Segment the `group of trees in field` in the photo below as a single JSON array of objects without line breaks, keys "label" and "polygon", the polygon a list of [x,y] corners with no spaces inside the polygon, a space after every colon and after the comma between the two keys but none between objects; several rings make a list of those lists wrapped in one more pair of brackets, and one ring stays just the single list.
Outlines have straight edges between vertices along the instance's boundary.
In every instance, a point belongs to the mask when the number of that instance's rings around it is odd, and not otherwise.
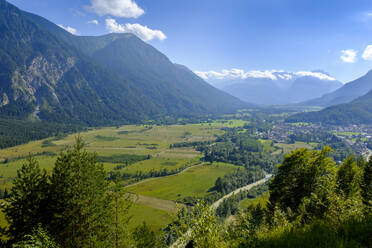
[{"label": "group of trees in field", "polygon": [[261,185],[258,185],[249,190],[245,191],[242,191],[226,199],[220,204],[216,210],[216,214],[218,218],[219,217],[225,218],[238,213],[239,209],[239,204],[242,200],[247,199],[253,199],[261,196],[266,192],[268,191],[268,182],[265,183]]},{"label": "group of trees in field", "polygon": [[317,143],[315,149],[322,149],[325,145],[333,149],[332,156],[337,161],[341,161],[352,154],[353,152],[349,145],[348,146],[345,142],[335,135],[331,133],[323,131],[312,130],[312,132],[306,133],[297,134],[293,134],[289,135],[290,143],[294,143],[297,141],[309,143]]},{"label": "group of trees in field", "polygon": [[205,161],[210,162],[224,162],[236,165],[243,166],[248,169],[249,168],[259,167],[260,168],[267,172],[272,172],[277,164],[281,161],[282,155],[274,155],[265,151],[263,144],[248,132],[241,132],[235,129],[227,129],[225,134],[218,136],[215,144],[198,146],[197,150],[203,152]]}]

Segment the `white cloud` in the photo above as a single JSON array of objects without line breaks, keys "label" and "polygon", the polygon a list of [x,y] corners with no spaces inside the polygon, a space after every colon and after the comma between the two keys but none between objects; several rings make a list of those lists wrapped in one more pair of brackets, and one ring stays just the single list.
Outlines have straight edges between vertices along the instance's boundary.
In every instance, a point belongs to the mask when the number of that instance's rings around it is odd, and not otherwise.
[{"label": "white cloud", "polygon": [[293,73],[298,76],[308,76],[317,78],[321,80],[327,80],[332,81],[336,80],[336,79],[324,73],[318,72],[304,71],[301,71]]},{"label": "white cloud", "polygon": [[96,13],[101,16],[108,15],[109,15],[122,18],[137,18],[142,15],[144,14],[144,10],[139,7],[133,0],[90,0],[92,6],[88,6],[87,9]]},{"label": "white cloud", "polygon": [[76,29],[69,26],[66,26],[66,27],[61,24],[59,24],[57,25],[70,33],[75,35],[79,33],[78,32]]},{"label": "white cloud", "polygon": [[210,78],[217,79],[245,79],[250,77],[251,78],[269,78],[273,80],[277,79],[275,75],[273,73],[276,71],[260,71],[256,70],[245,72],[245,71],[241,69],[237,69],[233,68],[234,69],[228,70],[225,69],[220,72],[212,71],[203,72],[201,71],[195,71],[196,74],[205,80]]},{"label": "white cloud", "polygon": [[372,45],[368,45],[365,49],[362,55],[362,58],[365,60],[372,60]]},{"label": "white cloud", "polygon": [[110,33],[132,33],[136,35],[140,38],[145,41],[153,40],[154,39],[163,40],[167,38],[165,34],[162,31],[158,30],[153,30],[147,27],[137,23],[133,24],[128,23],[124,25],[117,23],[115,19],[109,18],[110,19],[106,19],[106,29],[108,29]]},{"label": "white cloud", "polygon": [[87,24],[93,24],[98,25],[99,24],[98,20],[92,20],[87,22],[89,23]]},{"label": "white cloud", "polygon": [[341,57],[340,57],[343,62],[348,63],[355,63],[356,61],[357,51],[352,49],[345,49],[347,50],[342,50],[341,53],[342,54]]},{"label": "white cloud", "polygon": [[291,80],[299,77],[306,76],[314,77],[318,78],[322,80],[328,80],[332,81],[337,80],[324,73],[318,72],[305,71],[291,72],[286,72],[282,70],[264,70],[266,71],[253,70],[245,72],[244,70],[240,69],[235,69],[227,70],[225,69],[220,72],[212,71],[214,70],[208,71],[194,71],[194,73],[205,80],[212,79],[218,80],[235,79],[259,78],[265,78],[273,80],[279,80],[277,79],[286,80]]}]

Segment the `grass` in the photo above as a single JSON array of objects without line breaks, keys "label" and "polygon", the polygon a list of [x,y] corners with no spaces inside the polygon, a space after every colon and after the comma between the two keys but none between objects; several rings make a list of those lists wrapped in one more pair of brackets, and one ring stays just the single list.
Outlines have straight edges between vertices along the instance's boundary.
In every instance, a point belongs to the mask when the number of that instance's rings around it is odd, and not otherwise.
[{"label": "grass", "polygon": [[259,140],[264,146],[264,151],[269,153],[270,152],[274,152],[276,149],[274,145],[272,140],[267,140],[259,139]]},{"label": "grass", "polygon": [[146,173],[146,172],[155,171],[162,171],[165,169],[169,171],[177,169],[184,166],[190,166],[194,163],[199,163],[199,159],[190,160],[190,159],[165,158],[164,158],[153,158],[153,159],[141,161],[129,166],[120,171],[132,174],[134,174],[139,171]]},{"label": "grass", "polygon": [[307,148],[311,149],[316,146],[316,143],[310,143],[308,144],[304,142],[296,142],[293,144],[289,144],[279,143],[275,144],[275,146],[280,148],[280,150],[275,152],[281,152],[281,149],[283,149],[284,154],[287,154],[294,150],[301,148]]},{"label": "grass", "polygon": [[[169,149],[170,144],[192,140],[201,141],[214,139],[213,135],[224,132],[219,128],[203,126],[202,124],[192,124],[188,125],[155,126],[135,125],[126,125],[118,128],[114,127],[109,127],[92,129],[88,131],[80,133],[86,144],[86,149],[90,152],[94,152],[103,159],[106,170],[113,170],[117,165],[124,164],[118,160],[127,155],[137,155],[146,156],[150,155],[153,159],[147,160],[143,163],[136,163],[126,169],[129,172],[134,173],[139,170],[147,171],[154,170],[172,169],[180,167],[191,161],[200,158],[200,153],[191,148],[187,148]],[[74,145],[76,134],[73,134],[58,140],[51,138],[30,142],[26,144],[10,148],[0,150],[0,188],[2,189],[11,187],[11,182],[20,168],[25,159],[30,153],[35,155],[41,166],[49,171],[52,170],[57,154],[66,149]],[[47,152],[54,153],[54,156],[45,156],[41,154]],[[1,161],[6,160],[10,161],[4,165]],[[189,134],[184,138],[185,131]],[[170,164],[161,164],[163,163],[172,163]]]},{"label": "grass", "polygon": [[[86,151],[95,152],[101,159],[107,171],[112,171],[119,165],[123,165],[123,160],[129,160],[128,165],[120,168],[120,172],[134,173],[138,171],[147,172],[151,171],[172,170],[185,166],[192,165],[199,162],[201,154],[192,148],[180,148],[168,149],[171,144],[182,142],[205,141],[215,140],[215,135],[224,134],[222,128],[242,126],[249,122],[238,120],[228,120],[226,121],[216,121],[211,123],[161,126],[139,125],[128,125],[116,127],[93,128],[85,132],[80,133],[86,144]],[[208,189],[212,187],[218,177],[234,171],[239,167],[223,164],[207,166],[199,166],[190,169],[184,173],[163,178],[155,178],[133,187],[139,191],[143,190],[145,195],[154,196],[164,199],[176,200],[188,196],[200,197],[208,194]],[[10,189],[13,181],[26,158],[31,153],[38,160],[41,168],[51,172],[58,154],[74,145],[76,134],[72,134],[61,139],[51,138],[31,142],[18,146],[0,150],[0,184],[0,189]],[[171,220],[171,211],[159,208],[158,200],[153,199],[147,202],[136,203],[131,212],[133,216],[130,226],[134,227],[145,221],[155,231],[165,227]],[[4,224],[4,216],[0,214],[0,225]],[[138,161],[141,157],[132,156],[134,155],[144,156],[146,160]],[[6,163],[1,163],[3,161],[9,161]],[[128,155],[132,155],[131,159]]]},{"label": "grass", "polygon": [[182,173],[175,175],[150,180],[131,186],[127,187],[127,191],[141,195],[150,196],[173,201],[181,200],[185,197],[203,197],[207,195],[210,188],[214,186],[216,179],[223,176],[228,173],[234,172],[239,167],[232,165],[220,163],[218,163],[211,165],[206,165],[206,164],[193,167]]},{"label": "grass", "polygon": [[168,225],[172,220],[172,214],[166,211],[159,209],[153,208],[147,205],[139,204],[135,203],[132,207],[129,212],[129,213],[132,217],[129,223],[129,229],[133,229],[144,222],[148,225],[150,229],[157,233],[158,233]]},{"label": "grass", "polygon": [[244,210],[248,208],[248,207],[252,205],[255,206],[259,204],[262,204],[260,205],[265,206],[268,201],[269,195],[268,193],[264,193],[264,194],[258,197],[254,198],[247,198],[239,202],[239,209]]}]

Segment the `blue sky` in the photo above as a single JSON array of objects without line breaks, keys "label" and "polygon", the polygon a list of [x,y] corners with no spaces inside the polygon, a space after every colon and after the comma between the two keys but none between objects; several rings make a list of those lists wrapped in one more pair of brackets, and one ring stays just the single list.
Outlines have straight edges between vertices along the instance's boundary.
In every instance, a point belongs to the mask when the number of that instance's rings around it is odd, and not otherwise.
[{"label": "blue sky", "polygon": [[372,0],[197,0],[31,0],[8,0],[19,8],[42,16],[57,24],[60,24],[79,35],[100,35],[112,32],[133,32],[164,53],[174,62],[186,65],[193,70],[202,71],[221,71],[235,68],[247,71],[254,70],[275,70],[298,71],[324,70],[343,82],[347,82],[364,74],[372,68],[372,45],[372,23]]}]

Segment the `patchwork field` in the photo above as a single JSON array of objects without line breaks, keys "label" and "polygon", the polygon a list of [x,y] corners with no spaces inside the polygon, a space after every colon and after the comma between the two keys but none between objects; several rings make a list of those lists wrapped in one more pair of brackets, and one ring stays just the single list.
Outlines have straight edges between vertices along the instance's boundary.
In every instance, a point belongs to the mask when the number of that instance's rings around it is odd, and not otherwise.
[{"label": "patchwork field", "polygon": [[208,194],[209,189],[214,186],[215,182],[218,177],[223,177],[225,174],[233,172],[240,167],[221,163],[217,163],[212,165],[208,164],[199,165],[191,168],[179,174],[160,178],[157,178],[145,181],[126,188],[128,191],[136,194],[154,197],[169,200],[178,201],[186,197],[194,196],[195,197],[202,197]]},{"label": "patchwork field", "polygon": [[[284,154],[287,154],[296,149],[303,148],[307,148],[311,149],[315,147],[316,145],[316,143],[310,143],[308,144],[304,142],[296,142],[293,144],[288,144],[278,143],[274,145],[282,149],[283,149]],[[277,153],[277,154],[281,152],[281,150],[278,150],[273,153],[273,154]]]},{"label": "patchwork field", "polygon": [[[96,153],[107,171],[118,171],[125,174],[134,175],[157,172],[184,170],[177,174],[164,177],[146,179],[127,188],[131,192],[138,194],[138,200],[130,211],[132,218],[129,224],[131,229],[145,221],[156,232],[165,227],[171,220],[172,215],[177,209],[175,201],[188,196],[197,197],[205,196],[214,184],[217,178],[236,170],[237,166],[225,164],[201,165],[201,154],[192,148],[170,148],[171,144],[183,142],[206,141],[214,140],[216,135],[223,134],[222,128],[242,126],[249,122],[238,120],[222,120],[209,123],[180,125],[159,126],[151,125],[129,125],[118,127],[109,127],[93,129],[80,133],[86,144],[86,150]],[[30,142],[26,144],[10,148],[0,150],[0,190],[10,189],[18,171],[30,153],[39,161],[40,167],[50,172],[59,153],[73,146],[77,133],[60,139],[52,138]],[[0,214],[0,226],[6,223]]]}]

